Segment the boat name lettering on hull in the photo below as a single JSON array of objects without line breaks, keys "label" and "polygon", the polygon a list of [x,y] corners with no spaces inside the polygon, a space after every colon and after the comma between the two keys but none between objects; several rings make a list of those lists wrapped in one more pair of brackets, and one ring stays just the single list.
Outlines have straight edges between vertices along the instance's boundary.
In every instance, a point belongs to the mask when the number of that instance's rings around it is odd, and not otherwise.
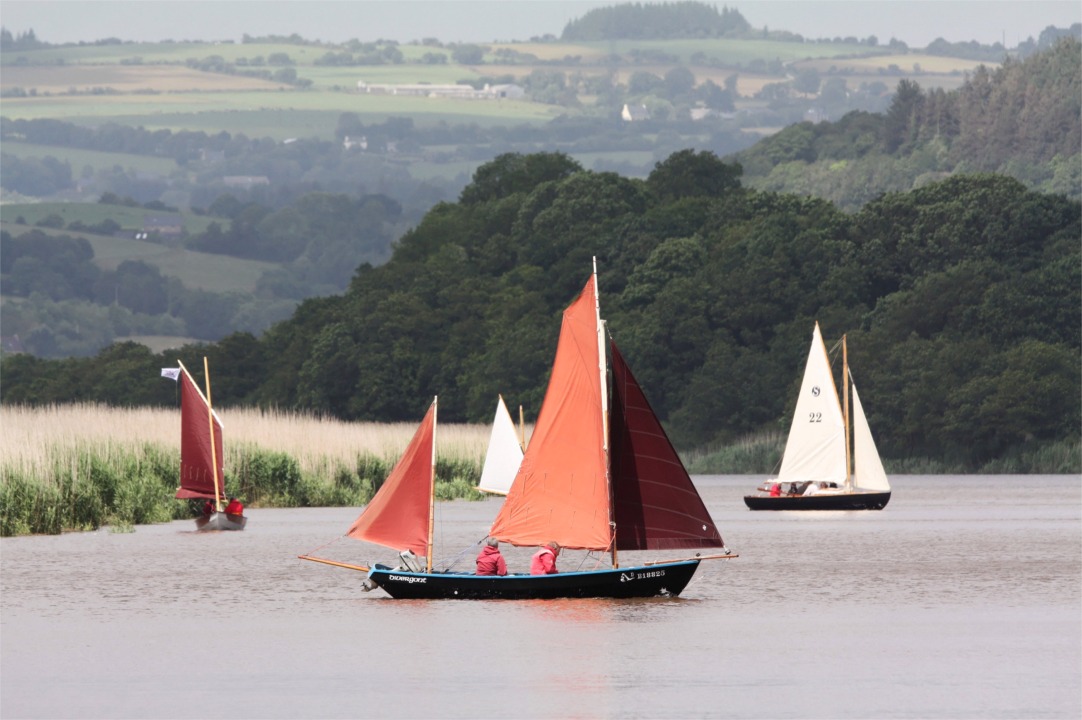
[{"label": "boat name lettering on hull", "polygon": [[388,579],[393,581],[409,583],[426,583],[428,578],[421,577],[407,576],[389,575]]},{"label": "boat name lettering on hull", "polygon": [[636,572],[631,572],[621,573],[620,580],[622,582],[630,582],[635,580],[656,577],[662,577],[666,575],[665,570],[652,570],[654,571]]}]

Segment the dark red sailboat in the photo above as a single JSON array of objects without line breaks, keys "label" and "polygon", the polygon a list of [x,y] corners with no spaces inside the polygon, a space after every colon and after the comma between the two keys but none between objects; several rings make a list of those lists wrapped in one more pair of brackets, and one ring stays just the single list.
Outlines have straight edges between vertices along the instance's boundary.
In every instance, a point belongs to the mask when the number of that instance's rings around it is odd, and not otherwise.
[{"label": "dark red sailboat", "polygon": [[209,370],[204,357],[204,368],[207,381],[207,393],[205,397],[185,366],[179,360],[177,369],[163,369],[162,375],[176,380],[180,384],[181,406],[181,455],[180,482],[175,497],[182,499],[206,499],[203,514],[196,519],[196,530],[243,530],[248,519],[245,515],[226,511],[223,466],[223,438],[221,421],[211,407],[210,397]]}]

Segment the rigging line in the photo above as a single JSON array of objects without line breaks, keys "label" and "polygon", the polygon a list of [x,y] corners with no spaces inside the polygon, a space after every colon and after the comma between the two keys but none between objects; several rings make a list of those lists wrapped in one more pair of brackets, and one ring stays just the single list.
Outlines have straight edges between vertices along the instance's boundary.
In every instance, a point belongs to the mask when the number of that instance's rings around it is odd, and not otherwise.
[{"label": "rigging line", "polygon": [[344,534],[342,536],[335,538],[324,544],[314,549],[305,555],[310,555],[323,549],[337,542],[348,535]]},{"label": "rigging line", "polygon": [[468,546],[458,553],[450,563],[444,567],[444,572],[450,571],[462,558],[467,552],[478,546],[488,538],[487,534],[486,536],[477,541],[472,546]]}]

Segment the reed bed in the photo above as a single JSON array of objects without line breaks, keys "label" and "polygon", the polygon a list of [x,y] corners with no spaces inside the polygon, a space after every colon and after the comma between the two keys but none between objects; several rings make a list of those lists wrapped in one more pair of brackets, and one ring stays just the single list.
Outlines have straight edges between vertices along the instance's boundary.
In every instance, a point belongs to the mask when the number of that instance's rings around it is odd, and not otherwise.
[{"label": "reed bed", "polygon": [[[0,536],[92,529],[108,524],[117,529],[130,529],[133,525],[193,516],[197,503],[174,500],[180,453],[180,419],[178,410],[165,408],[115,408],[92,404],[39,407],[0,406]],[[225,489],[251,506],[276,507],[366,504],[378,489],[416,430],[416,424],[349,423],[286,411],[239,409],[219,412],[225,440]],[[488,441],[488,426],[445,424],[438,428],[437,498],[480,498],[475,490]]]}]

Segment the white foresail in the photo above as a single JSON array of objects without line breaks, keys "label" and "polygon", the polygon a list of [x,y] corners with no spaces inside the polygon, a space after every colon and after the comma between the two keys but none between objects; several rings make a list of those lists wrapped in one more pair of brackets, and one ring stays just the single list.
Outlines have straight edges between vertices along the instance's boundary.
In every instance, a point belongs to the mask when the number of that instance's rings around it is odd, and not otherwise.
[{"label": "white foresail", "polygon": [[852,387],[853,400],[854,446],[854,486],[860,489],[880,491],[890,491],[889,481],[878,453],[854,383]]},{"label": "white foresail", "polygon": [[844,483],[847,475],[844,418],[831,372],[827,353],[817,324],[816,324],[800,391],[778,478],[782,482],[810,481]]},{"label": "white foresail", "polygon": [[501,396],[498,401],[484,465],[478,489],[485,492],[503,495],[507,494],[519,468],[523,455],[512,419]]}]

